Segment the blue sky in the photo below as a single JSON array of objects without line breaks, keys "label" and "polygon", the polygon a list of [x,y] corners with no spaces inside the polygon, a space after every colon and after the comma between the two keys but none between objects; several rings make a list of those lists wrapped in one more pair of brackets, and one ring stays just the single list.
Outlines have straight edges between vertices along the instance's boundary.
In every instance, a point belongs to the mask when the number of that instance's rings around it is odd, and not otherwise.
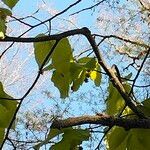
[{"label": "blue sky", "polygon": [[[99,88],[93,88],[94,84],[90,81],[86,83],[80,88],[79,92],[73,93],[71,95],[70,99],[62,100],[59,99],[58,90],[52,86],[53,85],[49,82],[50,80],[50,73],[46,73],[46,75],[41,76],[40,81],[39,79],[38,85],[30,94],[25,100],[24,104],[22,108],[22,111],[27,110],[31,110],[38,108],[43,108],[47,107],[48,111],[53,111],[55,114],[55,105],[61,106],[61,110],[57,113],[61,113],[63,109],[65,109],[66,105],[70,105],[69,104],[71,100],[70,110],[68,110],[72,113],[67,116],[71,115],[90,114],[96,113],[92,110],[92,107],[95,107],[95,109],[101,112],[103,109],[101,104],[103,103],[104,99],[103,95],[99,92],[104,92]],[[13,95],[18,97],[22,95],[33,81],[33,79],[38,71],[37,65],[33,56],[27,61],[26,65],[28,66],[24,66],[21,71],[23,72],[25,76],[21,78],[23,78],[27,79],[22,81],[17,83],[16,85],[8,87],[9,91],[14,94]],[[42,4],[42,0],[34,0],[30,1],[24,0],[20,0],[20,1],[13,10],[15,15],[20,16],[25,15],[29,15],[37,10],[39,4]],[[95,17],[97,16],[93,15],[91,11],[86,11],[77,15],[78,17],[78,27],[81,27],[80,28],[84,26],[90,27],[91,30],[95,30],[91,28],[95,22],[94,21]],[[74,0],[66,0],[66,2],[61,0],[49,1],[51,0],[45,0],[46,3],[48,3],[48,6],[55,6],[53,7],[60,11],[62,10],[74,2],[76,1]],[[64,18],[68,18],[68,14],[70,14],[77,11],[78,10],[85,8],[91,5],[92,4],[92,0],[83,0],[83,1],[66,13],[62,15]],[[23,44],[23,45],[19,51],[18,56],[18,61],[22,61],[28,56],[28,52],[32,51],[34,49],[30,47],[29,48],[31,49],[27,50],[29,44]],[[37,35],[37,34],[45,31],[45,29],[40,26],[31,32],[30,32],[29,36]],[[37,16],[37,17],[42,19],[43,20],[49,17],[48,13],[44,12],[45,11],[40,11]],[[44,91],[48,91],[51,93],[56,95],[56,99],[54,100],[49,98],[49,100],[44,93]],[[18,50],[14,46],[13,50],[15,51],[9,51],[8,56]],[[111,63],[109,62],[113,60],[115,59],[117,64],[117,58],[116,60],[114,55],[111,55],[109,59],[113,58],[109,61],[107,62]],[[31,23],[38,23],[32,19],[27,20]],[[15,28],[15,29],[19,30],[21,29],[17,27],[13,24]],[[23,50],[24,52],[24,56],[21,55]],[[108,87],[104,86],[103,89],[104,90]],[[18,89],[18,93],[16,90],[14,93],[14,89]],[[82,44],[83,40],[81,43]],[[25,78],[30,78],[28,79]],[[95,95],[92,94],[94,93]]]},{"label": "blue sky", "polygon": [[[15,8],[14,6],[14,11],[16,15],[19,15],[23,14],[24,16],[27,15],[31,14],[37,10],[38,6],[44,4],[42,1],[43,0],[32,0],[32,2],[28,2],[25,0],[21,0],[16,6]],[[89,27],[93,24],[92,19],[94,16],[90,13],[92,12],[88,10],[88,11],[82,13],[81,12],[79,16],[78,14],[78,19],[79,27],[87,26]],[[45,0],[45,2],[49,7],[53,6],[55,10],[61,11],[71,4],[75,2],[76,1],[68,0],[66,2],[59,0],[51,1]],[[92,4],[92,0],[87,1],[87,0],[83,0],[83,1],[79,3],[79,4],[75,6],[71,9],[67,11],[68,12],[61,15],[62,16],[67,19],[69,17],[65,14],[70,14],[84,8],[88,7]],[[41,19],[41,17],[43,21],[45,16],[45,18],[47,18],[49,17],[48,14],[43,11],[43,12],[40,11],[37,16]],[[33,21],[32,19],[31,23]],[[86,1],[86,3],[84,2]]]},{"label": "blue sky", "polygon": [[[57,89],[51,86],[49,73],[46,73],[46,75],[41,77],[37,85],[41,84],[40,88],[32,91],[26,100],[25,99],[26,108],[30,110],[32,108],[36,109],[36,106],[40,108],[42,104],[44,108],[47,104],[52,109],[55,102],[50,102],[50,99],[46,99],[48,98],[41,92],[48,90],[53,92],[52,93],[56,95],[57,99],[59,99],[59,93]],[[9,91],[16,97],[18,98],[22,96],[25,92],[28,87],[32,84],[34,78],[38,71],[38,68],[36,63],[34,57],[31,57],[22,68],[19,73],[23,74],[22,79],[23,77],[23,82],[17,81],[15,85],[8,86],[7,89]],[[36,11],[40,3],[42,5],[42,1],[33,0],[32,2],[28,2],[25,0],[21,0],[16,6],[13,10],[16,16],[29,15]],[[84,112],[82,113],[90,113],[89,108],[90,110],[90,106],[88,106],[82,101],[76,102],[77,97],[79,97],[80,92],[82,93],[81,91],[86,92],[88,92],[94,84],[92,83],[94,82],[90,82],[86,84],[85,84],[81,87],[79,92],[77,92],[73,93],[70,99],[74,99],[73,105],[72,108],[73,110],[74,105],[78,105],[77,104],[81,106]],[[27,50],[28,46],[31,48],[32,44],[22,44],[22,46],[18,53],[17,50],[18,51],[14,46],[13,51],[9,51],[7,55],[8,56],[10,57],[13,53],[17,53],[18,62],[22,62],[23,61],[28,57],[28,53],[29,51]],[[78,20],[78,25],[79,27],[88,26],[92,25],[93,16],[90,11],[86,11],[86,14],[85,12],[80,14]],[[63,1],[58,0],[56,1],[52,1],[52,6],[58,10],[60,11],[62,10],[74,2],[70,0],[64,3]],[[85,6],[85,1],[82,2],[69,11],[69,14],[81,9],[87,7],[89,7],[92,1],[88,1]],[[31,32],[30,32],[29,36],[33,36],[33,34],[36,35],[44,31],[42,27],[40,26],[41,27],[37,28]],[[40,11],[37,17],[43,20],[49,17],[47,13],[43,12]],[[60,104],[62,107],[62,109],[66,107],[66,104],[70,102],[68,100],[64,101],[58,100]],[[26,21],[28,21],[33,24],[35,23],[32,18]],[[16,28],[14,29],[18,29],[16,23],[12,23],[12,25]],[[67,13],[61,16],[68,18]],[[81,113],[79,108],[76,112],[77,114]],[[49,7],[51,2],[50,0],[50,2],[47,0]],[[28,108],[28,104],[31,106]],[[24,107],[22,107],[22,110],[24,110]],[[39,107],[37,104],[38,101],[39,105]],[[24,51],[23,53],[22,55],[22,51]],[[49,80],[49,82],[46,81]],[[41,89],[42,86],[42,91]],[[15,89],[17,90],[12,90]],[[94,93],[94,88],[93,91]],[[31,103],[28,102],[30,101]]]}]

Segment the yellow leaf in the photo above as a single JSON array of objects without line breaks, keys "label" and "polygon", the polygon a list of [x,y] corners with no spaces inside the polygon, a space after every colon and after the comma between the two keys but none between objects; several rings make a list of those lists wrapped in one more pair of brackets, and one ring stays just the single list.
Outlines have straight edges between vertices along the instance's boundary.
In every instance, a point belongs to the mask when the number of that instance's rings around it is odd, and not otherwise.
[{"label": "yellow leaf", "polygon": [[0,32],[0,39],[4,39],[5,37],[3,32]]},{"label": "yellow leaf", "polygon": [[97,72],[96,71],[92,71],[90,74],[90,78],[93,80],[95,80],[97,76]]}]

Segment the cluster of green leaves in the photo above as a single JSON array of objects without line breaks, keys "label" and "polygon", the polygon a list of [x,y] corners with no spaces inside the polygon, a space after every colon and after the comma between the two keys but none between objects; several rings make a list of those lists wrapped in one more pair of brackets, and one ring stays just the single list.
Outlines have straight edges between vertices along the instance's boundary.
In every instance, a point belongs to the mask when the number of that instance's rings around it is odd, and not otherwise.
[{"label": "cluster of green leaves", "polygon": [[[61,99],[62,98],[66,98],[69,94],[70,89],[71,90],[73,91],[77,91],[81,85],[89,79],[93,80],[96,86],[99,86],[101,81],[100,67],[98,63],[95,59],[96,58],[84,57],[77,60],[73,57],[72,51],[68,38],[64,38],[59,42],[51,56],[48,59],[44,65],[43,70],[44,71],[53,71],[52,77],[51,80],[54,84],[59,90]],[[52,146],[51,149],[60,149],[64,150],[77,149],[77,146],[81,144],[83,140],[84,141],[88,139],[90,135],[88,130],[79,129],[67,128],[59,130],[55,129],[51,129],[47,139],[35,146],[35,149],[39,149],[42,146],[46,144],[52,139],[57,136],[63,133],[61,141]],[[39,67],[40,68],[43,64],[45,61],[46,56],[49,54],[55,42],[56,41],[48,41],[46,42],[40,42],[34,43],[34,52],[36,61]],[[41,34],[36,37],[46,36],[43,34]]]},{"label": "cluster of green leaves", "polygon": [[[0,98],[0,144],[3,141],[5,132],[5,129],[8,128],[9,125],[12,119],[13,115],[14,114],[17,107],[17,102],[15,101],[13,101],[13,98],[4,92],[4,91],[1,81],[0,83],[0,97],[4,98],[6,98],[6,99],[2,99]],[[12,99],[12,100],[8,100],[7,101],[7,97],[8,99]]]},{"label": "cluster of green leaves", "polygon": [[[53,53],[48,59],[44,65],[43,71],[52,71],[52,75],[51,80],[58,89],[60,93],[60,98],[65,98],[69,96],[70,90],[75,91],[79,89],[82,84],[88,82],[89,79],[93,80],[96,86],[99,86],[101,82],[101,70],[99,65],[95,58],[87,57],[76,59],[73,56],[71,47],[68,38],[63,38],[65,39],[60,40]],[[127,131],[122,128],[118,127],[113,127],[107,135],[105,139],[106,144],[108,149],[115,150],[121,150],[130,149],[134,150],[141,149],[143,150],[150,146],[149,141],[150,130],[138,129],[132,129]],[[55,129],[51,129],[46,139],[34,147],[36,149],[40,149],[41,146],[48,144],[50,140],[55,140],[57,136],[62,136],[62,139],[51,147],[51,149],[61,149],[68,150],[72,149],[74,150],[84,141],[88,140],[90,136],[89,131],[81,129],[66,128],[59,130]],[[0,97],[4,98],[6,99],[0,99],[0,145],[4,139],[5,129],[8,127],[17,107],[17,102],[9,99],[13,99],[12,97],[5,93],[2,83],[0,81]],[[110,82],[108,89],[108,96],[106,100],[106,112],[111,115],[116,115],[121,112],[124,107],[125,103],[121,96]],[[49,41],[45,42],[40,42],[34,43],[34,49],[35,59],[40,69],[43,64],[47,56],[50,52],[56,41]],[[6,34],[7,26],[7,17],[12,15],[11,9],[16,5],[19,0],[1,0],[8,8],[0,8],[0,39],[4,39]],[[146,99],[148,100],[143,101],[143,106],[138,106],[146,114],[144,115],[150,116],[150,99]],[[127,107],[123,112],[124,115],[127,115],[127,117],[136,117],[131,115],[132,111]],[[126,82],[124,85],[126,92],[130,91],[130,87]],[[46,36],[43,34],[41,34],[36,37],[42,36]]]},{"label": "cluster of green leaves", "polygon": [[[128,131],[123,128],[119,127],[113,127],[107,134],[105,138],[105,142],[108,150],[127,150],[146,150],[150,147],[149,138],[150,133],[150,129],[132,129],[128,130]],[[112,84],[110,82],[108,90],[109,94],[106,101],[106,112],[111,115],[116,115],[124,109],[125,103],[123,99],[119,93],[114,87]],[[145,115],[150,116],[150,99],[146,99],[146,100],[142,102],[142,105],[139,105],[140,109],[144,112]],[[124,117],[127,118],[134,118],[137,116],[127,107],[123,112]],[[128,92],[131,90],[130,86],[126,83],[124,86],[125,90]]]},{"label": "cluster of green leaves", "polygon": [[49,143],[49,141],[54,140],[59,136],[63,136],[62,137],[61,141],[57,142],[57,143],[52,145],[50,149],[53,150],[60,150],[58,149],[65,150],[78,150],[78,146],[83,143],[82,142],[82,141],[86,141],[89,140],[90,134],[88,130],[81,129],[66,128],[62,129],[59,129],[61,130],[55,129],[51,129],[47,137],[44,141],[40,143],[33,147],[37,150],[38,150],[44,145],[45,145]]},{"label": "cluster of green leaves", "polygon": [[[81,85],[85,82],[87,82],[88,78],[89,78],[94,81],[95,85],[99,87],[101,80],[100,67],[95,59],[95,58],[84,57],[77,60],[73,58],[72,51],[69,41],[66,37],[59,42],[54,51],[50,57],[45,64],[43,71],[52,70],[53,70],[52,78],[51,79],[55,86],[59,89],[61,98],[66,98],[68,95],[70,90],[75,91],[77,91]],[[36,61],[39,67],[40,68],[44,61],[46,57],[51,50],[55,42],[56,41],[48,41],[46,42],[42,42],[34,43],[34,52]],[[45,36],[42,34],[37,36]]]}]

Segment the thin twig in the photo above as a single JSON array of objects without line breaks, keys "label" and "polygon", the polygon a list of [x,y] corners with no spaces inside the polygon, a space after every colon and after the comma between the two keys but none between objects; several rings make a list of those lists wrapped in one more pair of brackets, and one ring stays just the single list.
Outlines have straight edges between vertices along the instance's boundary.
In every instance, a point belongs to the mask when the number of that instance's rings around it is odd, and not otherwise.
[{"label": "thin twig", "polygon": [[91,6],[80,10],[69,15],[71,16],[79,13],[93,8],[99,5],[105,1],[107,0],[103,0],[99,2],[94,5]]},{"label": "thin twig", "polygon": [[[33,26],[27,30],[19,36],[17,37],[20,38],[21,37],[33,29],[43,24],[45,24],[45,23],[50,21],[55,18],[64,13],[74,6],[78,4],[78,3],[82,1],[83,0],[79,0],[69,6],[65,9],[58,13],[52,17],[48,19]],[[14,43],[12,43],[12,45],[8,48],[6,48],[8,49],[4,51],[0,57],[1,60],[1,58],[7,51]],[[36,14],[39,10],[39,9],[35,12]]]},{"label": "thin twig", "polygon": [[39,69],[38,75],[36,77],[32,85],[31,86],[24,95],[21,99],[20,103],[19,103],[17,108],[14,114],[13,115],[13,116],[9,125],[7,129],[5,137],[1,145],[0,146],[0,150],[2,150],[3,147],[5,142],[7,139],[11,128],[16,118],[16,116],[23,102],[23,101],[31,91],[37,82],[42,72],[44,66],[47,61],[53,52],[57,45],[59,41],[60,40],[57,40],[46,57],[43,62],[40,68]]},{"label": "thin twig", "polygon": [[142,43],[135,41],[134,41],[124,38],[120,37],[116,35],[105,35],[93,34],[93,36],[96,36],[101,37],[106,39],[107,38],[115,38],[120,40],[123,41],[136,45],[147,48],[150,48],[150,45],[144,44],[146,43]]},{"label": "thin twig", "polygon": [[12,43],[4,50],[0,56],[0,61],[2,57],[7,51],[9,49],[13,46],[15,42]]},{"label": "thin twig", "polygon": [[133,82],[131,89],[129,93],[130,96],[131,94],[132,92],[133,94],[133,89],[137,79],[142,69],[147,58],[150,52],[150,48],[149,48],[145,57],[136,75]]},{"label": "thin twig", "polygon": [[4,100],[15,101],[20,101],[21,99],[8,98],[0,97],[0,100]]},{"label": "thin twig", "polygon": [[12,16],[10,17],[25,25],[32,28],[33,26],[19,19],[14,16]]}]

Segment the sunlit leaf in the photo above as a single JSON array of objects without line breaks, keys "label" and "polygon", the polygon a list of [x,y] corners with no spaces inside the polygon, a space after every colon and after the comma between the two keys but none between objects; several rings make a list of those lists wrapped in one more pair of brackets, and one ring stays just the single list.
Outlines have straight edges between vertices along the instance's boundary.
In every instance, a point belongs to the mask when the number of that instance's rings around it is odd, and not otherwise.
[{"label": "sunlit leaf", "polygon": [[[16,101],[12,101],[11,99],[11,101],[6,99],[7,100],[1,99],[0,100],[0,128],[7,128],[10,123],[11,120],[15,111],[17,106],[17,102]],[[3,89],[2,83],[0,81],[0,97],[5,98],[12,98],[12,97],[6,94]]]},{"label": "sunlit leaf", "polygon": [[5,20],[0,19],[0,30],[1,34],[4,34],[2,35],[1,36],[5,35],[6,31],[6,29]]},{"label": "sunlit leaf", "polygon": [[95,71],[91,71],[90,73],[90,77],[92,81],[93,80],[96,86],[100,86],[102,76],[100,72],[100,67],[97,62],[96,65]]},{"label": "sunlit leaf", "polygon": [[[148,150],[150,147],[149,137],[150,133],[150,129],[130,129],[129,131],[125,131],[123,128],[119,127],[113,127],[107,135],[106,134],[105,142],[108,150],[139,150]],[[150,103],[148,98],[147,100],[143,101],[143,106],[137,106],[146,114],[144,115],[150,116]],[[126,114],[130,114],[131,113],[131,109],[130,111]]]},{"label": "sunlit leaf", "polygon": [[2,143],[4,138],[5,130],[4,128],[0,128],[0,145]]},{"label": "sunlit leaf", "polygon": [[62,130],[55,129],[51,129],[46,139],[38,144],[34,146],[34,148],[35,150],[39,150],[41,146],[42,147],[44,145],[46,145],[49,141],[63,132]]},{"label": "sunlit leaf", "polygon": [[141,105],[138,106],[144,113],[146,116],[150,116],[150,98],[147,99],[142,102],[143,106]]},{"label": "sunlit leaf", "polygon": [[4,39],[5,37],[3,32],[0,32],[0,39]]},{"label": "sunlit leaf", "polygon": [[79,129],[65,128],[67,129],[63,129],[63,134],[64,132],[62,140],[51,147],[52,150],[74,150],[78,145],[82,144],[82,140],[83,141],[89,140],[90,134],[88,130]]},{"label": "sunlit leaf", "polygon": [[94,58],[88,57],[83,57],[79,59],[78,58],[77,62],[82,65],[84,65],[90,61],[92,61],[90,60]]},{"label": "sunlit leaf", "polygon": [[74,62],[71,62],[70,65],[70,72],[72,80],[77,80],[75,79],[79,78],[80,72],[85,68],[83,67],[79,64]]},{"label": "sunlit leaf", "polygon": [[64,128],[60,130],[56,129],[51,129],[47,137],[44,141],[40,143],[35,146],[34,147],[35,150],[39,150],[41,146],[48,144],[50,140],[51,140],[59,135],[63,133],[62,137],[63,137],[61,141],[57,143],[50,148],[52,150],[58,150],[56,149],[65,150],[74,150],[77,146],[78,145],[83,143],[81,142],[88,140],[90,136],[90,132],[88,130],[78,129],[66,128]]},{"label": "sunlit leaf", "polygon": [[89,60],[85,65],[86,68],[92,70],[95,68],[96,68],[96,62],[95,58],[90,58]]},{"label": "sunlit leaf", "polygon": [[148,150],[150,147],[149,137],[150,133],[150,129],[130,129],[129,131],[125,131],[123,128],[119,127],[115,127],[106,135],[105,142],[108,150],[139,150]]},{"label": "sunlit leaf", "polygon": [[65,38],[61,40],[56,47],[52,55],[52,66],[55,71],[53,73],[52,77],[52,81],[57,88],[59,89],[61,98],[66,98],[68,96],[69,92],[71,76],[70,75],[70,66],[71,62],[73,59],[71,47],[68,39],[66,38]]},{"label": "sunlit leaf", "polygon": [[[112,83],[109,84],[108,92],[108,96],[106,100],[106,110],[108,114],[113,115],[117,114],[118,112],[122,111],[123,107],[124,107],[125,103],[124,99],[122,97],[115,87],[112,85]],[[125,84],[123,85],[127,93],[128,92],[130,91],[130,86],[127,84]]]},{"label": "sunlit leaf", "polygon": [[69,89],[70,80],[70,76],[68,72],[68,75],[66,72],[65,74],[57,72],[58,71],[54,71],[52,77],[52,79],[51,79],[55,86],[59,89],[60,93],[60,97],[63,98],[64,98],[68,97]]},{"label": "sunlit leaf", "polygon": [[128,142],[126,144],[127,149],[132,150],[139,150],[137,149],[142,150],[146,150],[150,149],[150,144],[149,139],[150,133],[150,129],[131,129],[129,132],[130,136],[128,138]]},{"label": "sunlit leaf", "polygon": [[19,0],[2,0],[8,7],[12,9],[17,3]]},{"label": "sunlit leaf", "polygon": [[[34,52],[36,61],[39,67],[40,68],[46,57],[50,51],[53,46],[55,42],[56,41],[48,41],[44,42],[35,42],[34,45]],[[46,36],[44,34],[40,34],[37,36],[35,37],[39,37]],[[49,63],[51,56],[45,64],[46,65]]]},{"label": "sunlit leaf", "polygon": [[7,29],[6,24],[6,18],[7,16],[11,16],[12,15],[11,11],[5,8],[0,8],[0,34],[1,32],[0,38],[3,39],[6,32],[6,27]]},{"label": "sunlit leaf", "polygon": [[101,79],[100,67],[98,63],[95,59],[96,58],[84,57],[82,58],[80,58],[77,62],[85,68],[85,70],[87,70],[86,76],[89,77],[90,77],[90,79],[94,81],[95,85],[98,86],[100,85]]},{"label": "sunlit leaf", "polygon": [[129,132],[125,131],[123,128],[117,127],[113,127],[106,136],[105,139],[105,143],[108,150],[125,150],[127,145],[125,144],[127,144],[127,140],[128,138]]},{"label": "sunlit leaf", "polygon": [[51,64],[47,66],[42,70],[44,71],[48,71],[54,69],[54,66]]},{"label": "sunlit leaf", "polygon": [[119,93],[116,89],[112,84],[111,82],[109,85],[108,92],[109,94],[106,100],[106,112],[111,115],[113,115],[119,112],[124,107],[125,103],[123,99]]},{"label": "sunlit leaf", "polygon": [[64,73],[68,73],[70,69],[70,61],[73,59],[72,54],[72,50],[68,39],[66,38],[65,38],[61,40],[56,47],[52,55],[52,61],[53,67],[58,71],[56,72]]},{"label": "sunlit leaf", "polygon": [[71,81],[73,84],[71,88],[73,91],[77,91],[79,88],[83,83],[85,78],[86,72],[84,68],[84,67],[77,63],[73,62],[70,64],[70,75]]},{"label": "sunlit leaf", "polygon": [[73,91],[77,91],[79,88],[83,83],[85,79],[86,75],[86,71],[85,70],[81,70],[77,77],[78,78],[74,78],[72,88]]}]

